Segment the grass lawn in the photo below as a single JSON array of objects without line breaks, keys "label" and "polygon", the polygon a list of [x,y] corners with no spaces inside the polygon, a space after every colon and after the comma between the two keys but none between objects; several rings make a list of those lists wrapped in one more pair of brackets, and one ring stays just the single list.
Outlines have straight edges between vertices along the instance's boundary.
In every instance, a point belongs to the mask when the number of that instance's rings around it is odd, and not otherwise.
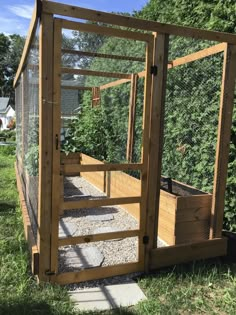
[{"label": "grass lawn", "polygon": [[[44,315],[83,314],[73,311],[73,306],[70,302],[65,288],[49,284],[37,285],[35,279],[30,273],[27,246],[24,240],[23,228],[16,188],[14,169],[14,157],[11,153],[11,149],[0,147],[0,314],[29,315],[40,314]],[[236,314],[236,263],[220,259],[177,266],[162,270],[156,273],[138,280],[141,287],[149,299],[132,308],[100,313],[89,312],[88,314],[122,314],[131,315],[138,314],[142,315],[159,314]]]}]

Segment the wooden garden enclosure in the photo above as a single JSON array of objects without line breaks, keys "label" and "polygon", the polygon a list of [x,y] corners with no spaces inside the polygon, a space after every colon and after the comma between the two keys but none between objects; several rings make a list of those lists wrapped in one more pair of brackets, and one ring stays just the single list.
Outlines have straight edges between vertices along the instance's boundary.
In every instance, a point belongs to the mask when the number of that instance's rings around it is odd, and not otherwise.
[{"label": "wooden garden enclosure", "polygon": [[[17,123],[17,153],[16,172],[24,223],[26,238],[30,246],[32,262],[32,272],[38,276],[39,281],[48,281],[64,284],[108,277],[132,272],[153,270],[165,266],[193,260],[225,255],[228,242],[221,235],[222,230],[230,135],[234,97],[236,69],[236,35],[165,24],[91,10],[47,1],[37,1],[30,26],[21,61],[15,78]],[[169,191],[160,190],[163,143],[165,133],[164,114],[165,116],[166,82],[170,71],[175,68],[221,53],[224,58],[221,69],[222,77],[220,90],[217,141],[215,153],[214,181],[212,194],[203,193],[187,185],[171,180],[172,185],[190,192],[187,196],[173,194]],[[66,154],[61,152],[61,132],[64,118],[62,112],[63,98],[68,90],[90,93],[91,101],[94,107],[100,106],[101,96],[104,90],[130,83],[130,94],[127,121],[127,145],[126,160],[119,163],[105,163],[81,152]],[[137,261],[66,272],[60,271],[59,247],[133,237],[137,238]],[[95,234],[59,237],[59,221],[64,211],[106,207],[120,205],[138,221],[138,228]],[[127,40],[134,44],[141,42],[145,50],[145,55],[139,56],[120,55],[109,53],[73,50],[63,47],[63,30],[70,30]],[[87,57],[111,59],[143,63],[143,71],[129,73],[129,67],[124,72],[110,72],[103,69],[93,70],[79,67],[75,62],[72,66],[64,65],[62,59],[63,54]],[[64,198],[63,182],[65,176],[81,176],[105,193],[102,198],[71,200]],[[132,153],[134,145],[134,119],[138,80],[143,80],[142,139],[140,158],[139,162],[132,162]],[[170,36],[208,41],[209,47],[181,56],[171,61],[169,51]],[[102,77],[110,80],[102,84],[94,86],[86,84],[79,85],[80,76]],[[157,247],[157,236],[164,240],[168,246]],[[133,171],[141,173],[139,179],[133,177],[126,171]]]}]

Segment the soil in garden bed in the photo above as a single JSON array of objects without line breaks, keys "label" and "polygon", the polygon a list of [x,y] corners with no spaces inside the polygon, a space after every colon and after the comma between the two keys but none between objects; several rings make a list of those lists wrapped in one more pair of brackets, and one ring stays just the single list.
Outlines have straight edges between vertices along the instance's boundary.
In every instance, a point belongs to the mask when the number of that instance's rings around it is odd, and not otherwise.
[{"label": "soil in garden bed", "polygon": [[179,196],[189,196],[206,194],[206,193],[192,187],[189,187],[184,185],[169,178],[162,177],[161,180],[161,189],[174,195]]}]

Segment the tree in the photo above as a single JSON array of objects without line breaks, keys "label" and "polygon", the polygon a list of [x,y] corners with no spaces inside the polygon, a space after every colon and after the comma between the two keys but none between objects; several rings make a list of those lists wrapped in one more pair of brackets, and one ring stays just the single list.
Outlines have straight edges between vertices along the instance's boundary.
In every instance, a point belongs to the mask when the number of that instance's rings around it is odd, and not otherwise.
[{"label": "tree", "polygon": [[7,36],[2,33],[0,35],[0,70],[1,74],[0,79],[0,96],[9,96],[10,98],[11,104],[14,104],[14,94],[13,83],[14,77],[18,67],[22,53],[23,48],[25,39],[19,35],[15,34]]},{"label": "tree", "polygon": [[188,26],[202,28],[210,30],[221,31],[233,33],[236,31],[236,17],[235,13],[236,9],[236,5],[235,1],[229,0],[194,0],[196,1],[188,0],[150,0],[144,8],[140,11],[136,12],[136,16],[141,18],[173,24]]},{"label": "tree", "polygon": [[0,35],[0,74],[1,72],[0,79],[0,96],[4,96],[4,91],[6,83],[7,74],[6,72],[7,54],[9,50],[10,42],[9,38],[2,33]]}]

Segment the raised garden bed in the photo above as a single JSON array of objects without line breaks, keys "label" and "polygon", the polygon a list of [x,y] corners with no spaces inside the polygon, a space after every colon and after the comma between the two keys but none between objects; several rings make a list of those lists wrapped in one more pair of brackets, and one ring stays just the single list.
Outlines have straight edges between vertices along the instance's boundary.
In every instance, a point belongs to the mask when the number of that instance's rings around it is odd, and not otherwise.
[{"label": "raised garden bed", "polygon": [[[174,180],[171,181],[172,193],[167,191],[168,184],[165,180],[162,184],[160,196],[160,201],[158,227],[158,237],[169,245],[190,243],[209,239],[209,230],[212,196],[194,188]],[[141,191],[141,181],[123,172],[117,171],[112,172],[87,172],[79,174],[96,187],[111,197],[139,196]],[[84,154],[77,153],[73,153],[73,163],[77,162],[83,164],[102,164],[103,162],[90,157]],[[140,213],[139,204],[129,204],[121,206],[139,221]],[[67,158],[67,163],[71,160]],[[63,164],[63,156],[62,161]]]},{"label": "raised garden bed", "polygon": [[191,243],[197,241],[205,240],[209,238],[210,214],[211,212],[212,194],[207,194],[190,186],[184,184],[173,180],[172,183],[172,193],[169,192],[162,189],[160,195],[159,221],[158,224],[158,236],[170,245],[186,243]]}]

